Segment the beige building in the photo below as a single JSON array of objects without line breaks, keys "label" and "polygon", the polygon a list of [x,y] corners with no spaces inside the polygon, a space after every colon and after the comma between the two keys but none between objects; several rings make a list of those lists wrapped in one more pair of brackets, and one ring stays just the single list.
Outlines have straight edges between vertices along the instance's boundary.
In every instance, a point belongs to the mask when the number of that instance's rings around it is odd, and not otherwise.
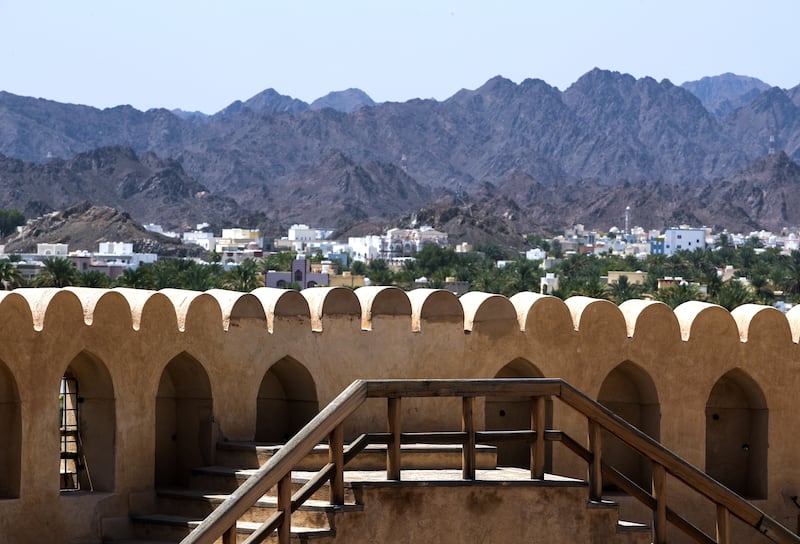
[{"label": "beige building", "polygon": [[[222,463],[221,444],[248,441],[282,444],[356,379],[558,377],[601,403],[792,530],[797,529],[800,470],[797,447],[800,430],[796,399],[800,380],[800,309],[784,315],[772,308],[747,304],[731,312],[707,303],[689,302],[673,310],[659,302],[632,300],[619,305],[577,296],[565,301],[529,292],[506,297],[473,292],[458,298],[447,291],[420,289],[408,293],[389,287],[329,288],[296,291],[262,288],[247,294],[217,290],[202,293],[176,290],[21,289],[0,293],[0,417],[4,434],[0,447],[0,541],[19,544],[47,541],[85,543],[122,542],[133,537],[171,540],[138,533],[136,516],[161,511],[166,500],[157,490],[189,488],[198,468]],[[592,515],[612,516],[600,505],[586,510],[587,490],[578,482],[559,492],[555,479],[545,489],[505,485],[409,487],[402,496],[396,487],[353,489],[361,510],[344,516],[327,542],[411,542],[432,539],[442,542],[650,542],[650,535],[603,537]],[[403,432],[459,431],[465,423],[461,400],[404,399],[388,421],[402,421]],[[479,429],[531,429],[530,399],[478,396],[467,421]],[[668,477],[670,507],[713,536],[715,529],[715,506]],[[611,438],[603,450],[603,460],[649,490],[653,469]],[[364,432],[386,432],[386,401],[368,400],[348,419],[343,429],[346,443]],[[547,472],[585,480],[587,463],[554,442],[548,453]],[[546,416],[578,442],[590,446],[586,423],[553,399]],[[530,462],[530,447],[503,443],[496,445],[497,464],[524,467]],[[732,542],[769,541],[734,520]],[[642,518],[642,510],[610,488],[606,491],[621,504],[620,515]],[[669,542],[684,542],[671,525]]]}]

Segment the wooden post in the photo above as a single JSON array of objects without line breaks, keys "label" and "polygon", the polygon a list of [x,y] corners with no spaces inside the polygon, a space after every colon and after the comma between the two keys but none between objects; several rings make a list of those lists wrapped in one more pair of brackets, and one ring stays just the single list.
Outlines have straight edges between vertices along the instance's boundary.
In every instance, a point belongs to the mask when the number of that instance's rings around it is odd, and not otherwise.
[{"label": "wooden post", "polygon": [[474,404],[474,397],[462,397],[462,431],[466,433],[466,439],[462,451],[462,478],[465,480],[475,480],[476,472],[476,442],[473,412]]},{"label": "wooden post", "polygon": [[401,480],[401,458],[400,413],[401,398],[390,397],[388,400],[388,431],[391,435],[387,447],[387,480]]},{"label": "wooden post", "polygon": [[667,540],[667,524],[666,511],[667,507],[666,484],[666,471],[663,465],[655,464],[653,468],[652,484],[654,497],[656,500],[656,508],[654,512],[653,523],[653,539],[654,544],[666,544]]},{"label": "wooden post", "polygon": [[546,424],[545,420],[546,400],[545,396],[539,396],[532,399],[531,408],[531,424],[532,430],[536,432],[536,438],[534,442],[531,446],[531,479],[544,479],[545,453],[545,436]]},{"label": "wooden post", "polygon": [[344,486],[343,469],[344,465],[343,438],[343,425],[339,424],[330,434],[329,439],[329,462],[334,464],[334,471],[330,481],[331,489],[331,493],[330,500],[333,505],[344,505]]},{"label": "wooden post", "polygon": [[718,544],[730,544],[731,538],[730,512],[724,505],[716,504],[716,535]]},{"label": "wooden post", "polygon": [[589,419],[589,448],[593,455],[593,460],[589,467],[589,485],[590,501],[602,501],[602,471],[601,464],[602,458],[601,427],[594,421]]},{"label": "wooden post", "polygon": [[223,533],[222,540],[222,544],[236,544],[237,540],[237,535],[236,526],[235,524]]},{"label": "wooden post", "polygon": [[292,495],[291,480],[291,470],[278,482],[278,510],[283,513],[283,518],[278,528],[278,544],[290,544],[291,534],[291,499]]}]

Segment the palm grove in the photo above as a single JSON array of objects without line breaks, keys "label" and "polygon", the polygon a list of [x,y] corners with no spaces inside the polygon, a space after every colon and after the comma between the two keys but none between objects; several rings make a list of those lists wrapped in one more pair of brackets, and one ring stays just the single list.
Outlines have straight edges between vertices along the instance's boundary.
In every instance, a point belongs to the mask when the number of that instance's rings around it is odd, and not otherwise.
[{"label": "palm grove", "polygon": [[[704,300],[731,309],[746,303],[773,304],[778,298],[790,302],[800,302],[800,251],[782,252],[776,248],[763,248],[755,237],[736,249],[729,244],[723,235],[717,248],[678,253],[672,256],[650,255],[643,259],[630,256],[578,254],[561,256],[558,248],[552,248],[551,254],[563,258],[549,271],[559,275],[559,289],[552,294],[561,298],[578,295],[611,300],[618,303],[635,298],[655,298],[673,307],[690,300]],[[12,260],[0,259],[0,279],[7,290],[17,287],[61,287],[70,286],[111,287],[116,286],[146,289],[181,288],[201,291],[218,288],[248,292],[263,285],[264,274],[269,270],[289,270],[294,254],[285,252],[247,260],[227,271],[220,263],[205,264],[190,260],[168,259],[126,270],[113,282],[100,272],[79,272],[68,258],[57,257],[44,260],[42,273],[26,284]],[[523,291],[539,292],[542,273],[540,262],[519,258],[499,267],[496,261],[509,258],[505,250],[492,244],[485,244],[472,253],[457,253],[451,249],[427,246],[397,271],[393,271],[385,261],[353,262],[350,267],[352,274],[368,276],[372,285],[395,285],[405,289],[412,289],[419,278],[426,278],[428,287],[444,288],[446,277],[468,282],[470,290],[509,295]],[[649,280],[643,285],[634,285],[623,274],[618,283],[606,284],[600,279],[610,271],[647,271]],[[666,276],[683,277],[687,282],[658,290],[657,280]],[[737,271],[733,279],[723,282],[717,270],[731,265]],[[318,254],[311,260],[322,260]],[[706,286],[702,292],[698,284]]]}]

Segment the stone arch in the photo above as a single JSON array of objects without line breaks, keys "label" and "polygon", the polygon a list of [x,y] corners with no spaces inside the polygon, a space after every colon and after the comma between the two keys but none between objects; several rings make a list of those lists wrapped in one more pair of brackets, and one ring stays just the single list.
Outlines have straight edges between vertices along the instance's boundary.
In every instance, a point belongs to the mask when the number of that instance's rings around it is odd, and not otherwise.
[{"label": "stone arch", "polygon": [[3,430],[3,438],[0,442],[0,499],[15,498],[20,497],[21,453],[22,432],[21,427],[21,408],[18,389],[14,376],[5,364],[0,360],[0,424]]},{"label": "stone arch", "polygon": [[[611,370],[602,383],[598,395],[598,401],[611,411],[655,440],[660,440],[660,405],[656,386],[650,375],[641,366],[626,360]],[[621,472],[644,489],[651,489],[652,465],[617,438],[604,431],[602,439],[604,461]]]},{"label": "stone arch", "polygon": [[747,498],[754,499],[764,499],[767,495],[767,454],[768,432],[768,409],[765,397],[760,387],[747,373],[740,369],[733,369],[721,377],[711,390],[706,407],[706,472],[734,491]]},{"label": "stone arch", "polygon": [[204,366],[184,351],[172,359],[163,370],[159,384],[156,400],[156,435],[155,486],[187,485],[192,469],[200,466],[212,464],[215,442],[215,436],[213,430],[213,400],[209,378]]},{"label": "stone arch", "polygon": [[[507,397],[487,397],[485,401],[485,424],[487,430],[531,430],[532,401],[530,397]],[[497,463],[501,466],[510,466],[530,468],[531,452],[530,443],[519,441],[497,443]],[[493,378],[540,378],[544,377],[543,373],[533,364],[522,358],[517,358],[502,367]],[[552,425],[552,399],[546,401],[546,423],[549,429]],[[551,443],[546,443],[545,470],[550,471],[551,465]]]},{"label": "stone arch", "polygon": [[287,356],[273,364],[264,375],[258,392],[255,440],[260,442],[273,443],[284,443],[295,434],[318,413],[319,407],[315,382],[310,372],[302,364]]},{"label": "stone arch", "polygon": [[103,362],[97,357],[85,351],[80,353],[71,361],[63,374],[59,388],[60,408],[60,485],[62,491],[113,491],[115,478],[115,453],[116,421],[114,387],[109,371]]}]

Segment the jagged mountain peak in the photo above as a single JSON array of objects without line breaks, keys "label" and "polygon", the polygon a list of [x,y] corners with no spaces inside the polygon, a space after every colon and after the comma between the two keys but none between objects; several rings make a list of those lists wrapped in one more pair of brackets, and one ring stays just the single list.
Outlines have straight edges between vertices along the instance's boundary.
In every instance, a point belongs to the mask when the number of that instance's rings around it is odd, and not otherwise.
[{"label": "jagged mountain peak", "polygon": [[376,104],[369,95],[360,89],[354,88],[350,88],[345,90],[331,92],[324,96],[313,101],[310,105],[310,110],[319,110],[324,108],[328,108],[347,113],[351,113],[363,107],[373,106]]},{"label": "jagged mountain peak", "polygon": [[695,81],[684,82],[681,86],[696,96],[707,110],[718,116],[724,116],[736,109],[750,103],[761,93],[770,88],[768,84],[756,78],[738,75],[729,72],[716,76],[705,77]]}]

